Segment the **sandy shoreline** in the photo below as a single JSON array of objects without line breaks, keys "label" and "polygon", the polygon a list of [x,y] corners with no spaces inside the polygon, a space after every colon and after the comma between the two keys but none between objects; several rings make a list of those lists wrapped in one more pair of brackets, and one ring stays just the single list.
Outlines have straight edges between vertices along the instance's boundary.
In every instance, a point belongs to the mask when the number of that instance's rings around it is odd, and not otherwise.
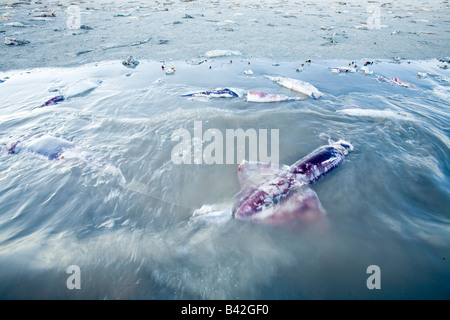
[{"label": "sandy shoreline", "polygon": [[[438,58],[450,55],[450,30],[449,5],[447,1],[415,1],[411,4],[407,1],[348,1],[342,2],[321,0],[317,2],[277,1],[186,1],[62,1],[12,1],[0,2],[1,71],[39,67],[64,67],[99,61],[123,59],[132,54],[136,59],[167,61],[172,60],[187,60],[200,57],[209,50],[223,49],[240,51],[247,58],[268,58],[276,60],[389,58],[424,59]],[[2,42],[7,38],[28,42],[22,45],[7,45]],[[78,11],[68,11],[70,4]]]}]

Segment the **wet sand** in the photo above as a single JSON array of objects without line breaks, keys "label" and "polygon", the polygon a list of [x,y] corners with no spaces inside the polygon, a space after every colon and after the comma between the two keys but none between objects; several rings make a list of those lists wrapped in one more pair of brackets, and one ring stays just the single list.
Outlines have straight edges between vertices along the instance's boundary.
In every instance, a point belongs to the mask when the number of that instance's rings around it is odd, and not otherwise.
[{"label": "wet sand", "polygon": [[[99,61],[124,59],[131,55],[138,60],[166,61],[175,60],[188,60],[202,57],[206,51],[221,49],[240,51],[245,58],[268,58],[277,60],[386,58],[399,57],[407,59],[428,59],[450,56],[450,6],[448,1],[356,1],[343,2],[323,0],[313,2],[295,1],[238,1],[214,0],[148,1],[45,1],[0,1],[0,36],[2,40],[0,48],[0,71],[41,67],[66,67]],[[8,45],[3,43],[7,38],[25,41],[23,45]]]}]

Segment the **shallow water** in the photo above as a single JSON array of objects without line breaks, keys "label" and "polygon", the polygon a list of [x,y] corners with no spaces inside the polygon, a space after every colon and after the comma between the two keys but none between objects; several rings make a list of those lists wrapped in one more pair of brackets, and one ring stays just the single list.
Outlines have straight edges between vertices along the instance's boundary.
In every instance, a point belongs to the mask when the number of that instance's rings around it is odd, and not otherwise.
[{"label": "shallow water", "polygon": [[[405,61],[376,60],[369,67],[373,74],[351,73],[333,74],[329,68],[347,66],[350,60],[319,60],[304,64],[302,73],[295,71],[303,61],[278,61],[232,56],[213,58],[199,65],[180,60],[167,63],[165,68],[175,67],[175,75],[166,75],[159,62],[142,60],[136,69],[125,68],[120,61],[109,61],[72,68],[19,70],[1,73],[0,90],[0,143],[9,143],[43,134],[64,138],[119,168],[126,180],[80,161],[49,161],[28,153],[0,156],[0,298],[115,299],[395,299],[450,298],[450,292],[450,196],[449,83],[432,77],[419,78],[418,71],[450,77],[439,60]],[[315,190],[328,215],[322,223],[298,230],[259,225],[232,220],[222,225],[198,225],[190,222],[193,211],[206,204],[230,204],[236,202],[239,189],[236,173],[240,159],[231,164],[174,164],[170,155],[177,142],[170,139],[177,129],[184,128],[193,134],[194,121],[201,121],[204,130],[215,128],[225,135],[226,129],[279,129],[279,163],[290,165],[330,139],[345,139],[355,146],[342,166],[311,186]],[[245,97],[205,101],[189,100],[179,96],[200,90],[228,87],[297,96],[295,92],[281,87],[266,78],[267,74],[301,79],[315,85],[323,94],[322,99],[271,103],[247,103]],[[35,108],[56,95],[54,90],[84,78],[102,82],[98,87],[51,106]],[[69,290],[66,285],[69,265],[79,265],[81,272],[81,290]],[[369,265],[379,265],[381,272],[381,289],[369,290],[366,285]],[[399,78],[419,88],[413,89],[376,81],[378,76]],[[353,114],[339,110],[357,109]],[[358,69],[366,60],[357,60]],[[243,73],[251,68],[253,75]]]}]

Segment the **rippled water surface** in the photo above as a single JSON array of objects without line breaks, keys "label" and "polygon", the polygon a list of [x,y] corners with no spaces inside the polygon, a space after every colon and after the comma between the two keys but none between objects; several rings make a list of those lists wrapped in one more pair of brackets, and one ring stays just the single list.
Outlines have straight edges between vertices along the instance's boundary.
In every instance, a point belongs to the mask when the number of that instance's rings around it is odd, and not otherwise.
[{"label": "rippled water surface", "polygon": [[[365,60],[356,61],[358,72],[335,74],[328,68],[347,66],[352,61],[326,60],[305,63],[299,72],[302,61],[249,60],[241,56],[213,58],[199,64],[181,60],[166,63],[166,70],[173,67],[176,74],[166,75],[159,61],[143,61],[134,69],[124,67],[120,61],[110,61],[71,68],[9,71],[0,74],[0,142],[6,145],[44,134],[66,139],[119,169],[123,176],[90,165],[89,161],[49,160],[30,153],[2,154],[0,158],[0,298],[125,299],[309,299],[450,298],[450,206],[449,73],[438,60],[418,61],[375,60],[368,67],[374,74],[366,75],[359,71]],[[194,121],[201,121],[203,131],[213,128],[225,133],[227,129],[279,129],[279,163],[290,165],[330,139],[345,139],[355,146],[342,166],[311,186],[315,190],[327,213],[325,223],[297,230],[260,225],[233,220],[221,225],[192,224],[190,218],[195,210],[206,204],[231,204],[236,202],[239,186],[236,175],[239,159],[233,164],[173,164],[171,153],[177,142],[170,139],[177,129],[186,129],[194,135]],[[244,96],[231,99],[189,100],[179,96],[190,92],[225,87],[297,96],[297,94],[270,81],[264,75],[284,76],[310,82],[323,93],[322,99],[272,103],[248,103]],[[36,108],[75,81],[98,81],[98,86],[51,106]],[[69,290],[66,285],[69,265],[79,265],[81,273],[81,290]],[[366,285],[369,265],[378,265],[381,271],[381,290],[369,290]],[[414,85],[417,89],[377,81],[378,76],[395,77]],[[420,78],[417,72],[429,74]]]}]

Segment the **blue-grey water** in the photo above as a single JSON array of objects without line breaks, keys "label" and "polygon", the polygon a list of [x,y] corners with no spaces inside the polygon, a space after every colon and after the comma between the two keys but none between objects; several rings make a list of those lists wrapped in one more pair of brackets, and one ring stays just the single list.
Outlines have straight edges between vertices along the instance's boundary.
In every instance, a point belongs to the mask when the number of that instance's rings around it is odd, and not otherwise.
[{"label": "blue-grey water", "polygon": [[[120,61],[109,61],[70,68],[13,70],[1,73],[0,94],[0,142],[6,145],[44,134],[66,139],[118,168],[123,176],[102,170],[83,161],[52,161],[26,152],[0,155],[0,299],[446,299],[450,298],[450,153],[449,72],[444,61],[432,60],[374,60],[368,67],[374,74],[366,75],[360,71],[366,60],[356,60],[358,72],[335,74],[328,68],[347,66],[352,60],[313,60],[310,64],[300,60],[248,59],[242,56],[210,58],[201,64],[180,60],[167,61],[163,71],[160,62],[142,60],[135,69],[126,68]],[[345,139],[355,146],[342,166],[311,186],[316,192],[327,213],[325,226],[294,230],[232,220],[222,225],[201,225],[189,223],[193,212],[202,206],[235,202],[239,187],[236,174],[239,161],[233,164],[174,164],[170,155],[176,143],[170,137],[182,127],[193,134],[194,121],[201,121],[204,131],[213,127],[225,135],[226,129],[279,129],[279,163],[290,165],[330,139]],[[182,94],[221,87],[256,90],[293,96],[297,94],[270,81],[263,75],[273,75],[300,79],[316,86],[323,94],[322,99],[271,103],[247,103],[245,97],[203,101],[183,99]],[[98,87],[51,106],[36,108],[72,83],[83,79],[101,82]],[[66,269],[73,264],[80,267],[81,289],[68,289]],[[381,289],[367,288],[367,267],[379,265]],[[398,78],[418,88],[408,88],[377,81],[378,76]],[[164,72],[172,67],[176,70],[171,76]]]}]

